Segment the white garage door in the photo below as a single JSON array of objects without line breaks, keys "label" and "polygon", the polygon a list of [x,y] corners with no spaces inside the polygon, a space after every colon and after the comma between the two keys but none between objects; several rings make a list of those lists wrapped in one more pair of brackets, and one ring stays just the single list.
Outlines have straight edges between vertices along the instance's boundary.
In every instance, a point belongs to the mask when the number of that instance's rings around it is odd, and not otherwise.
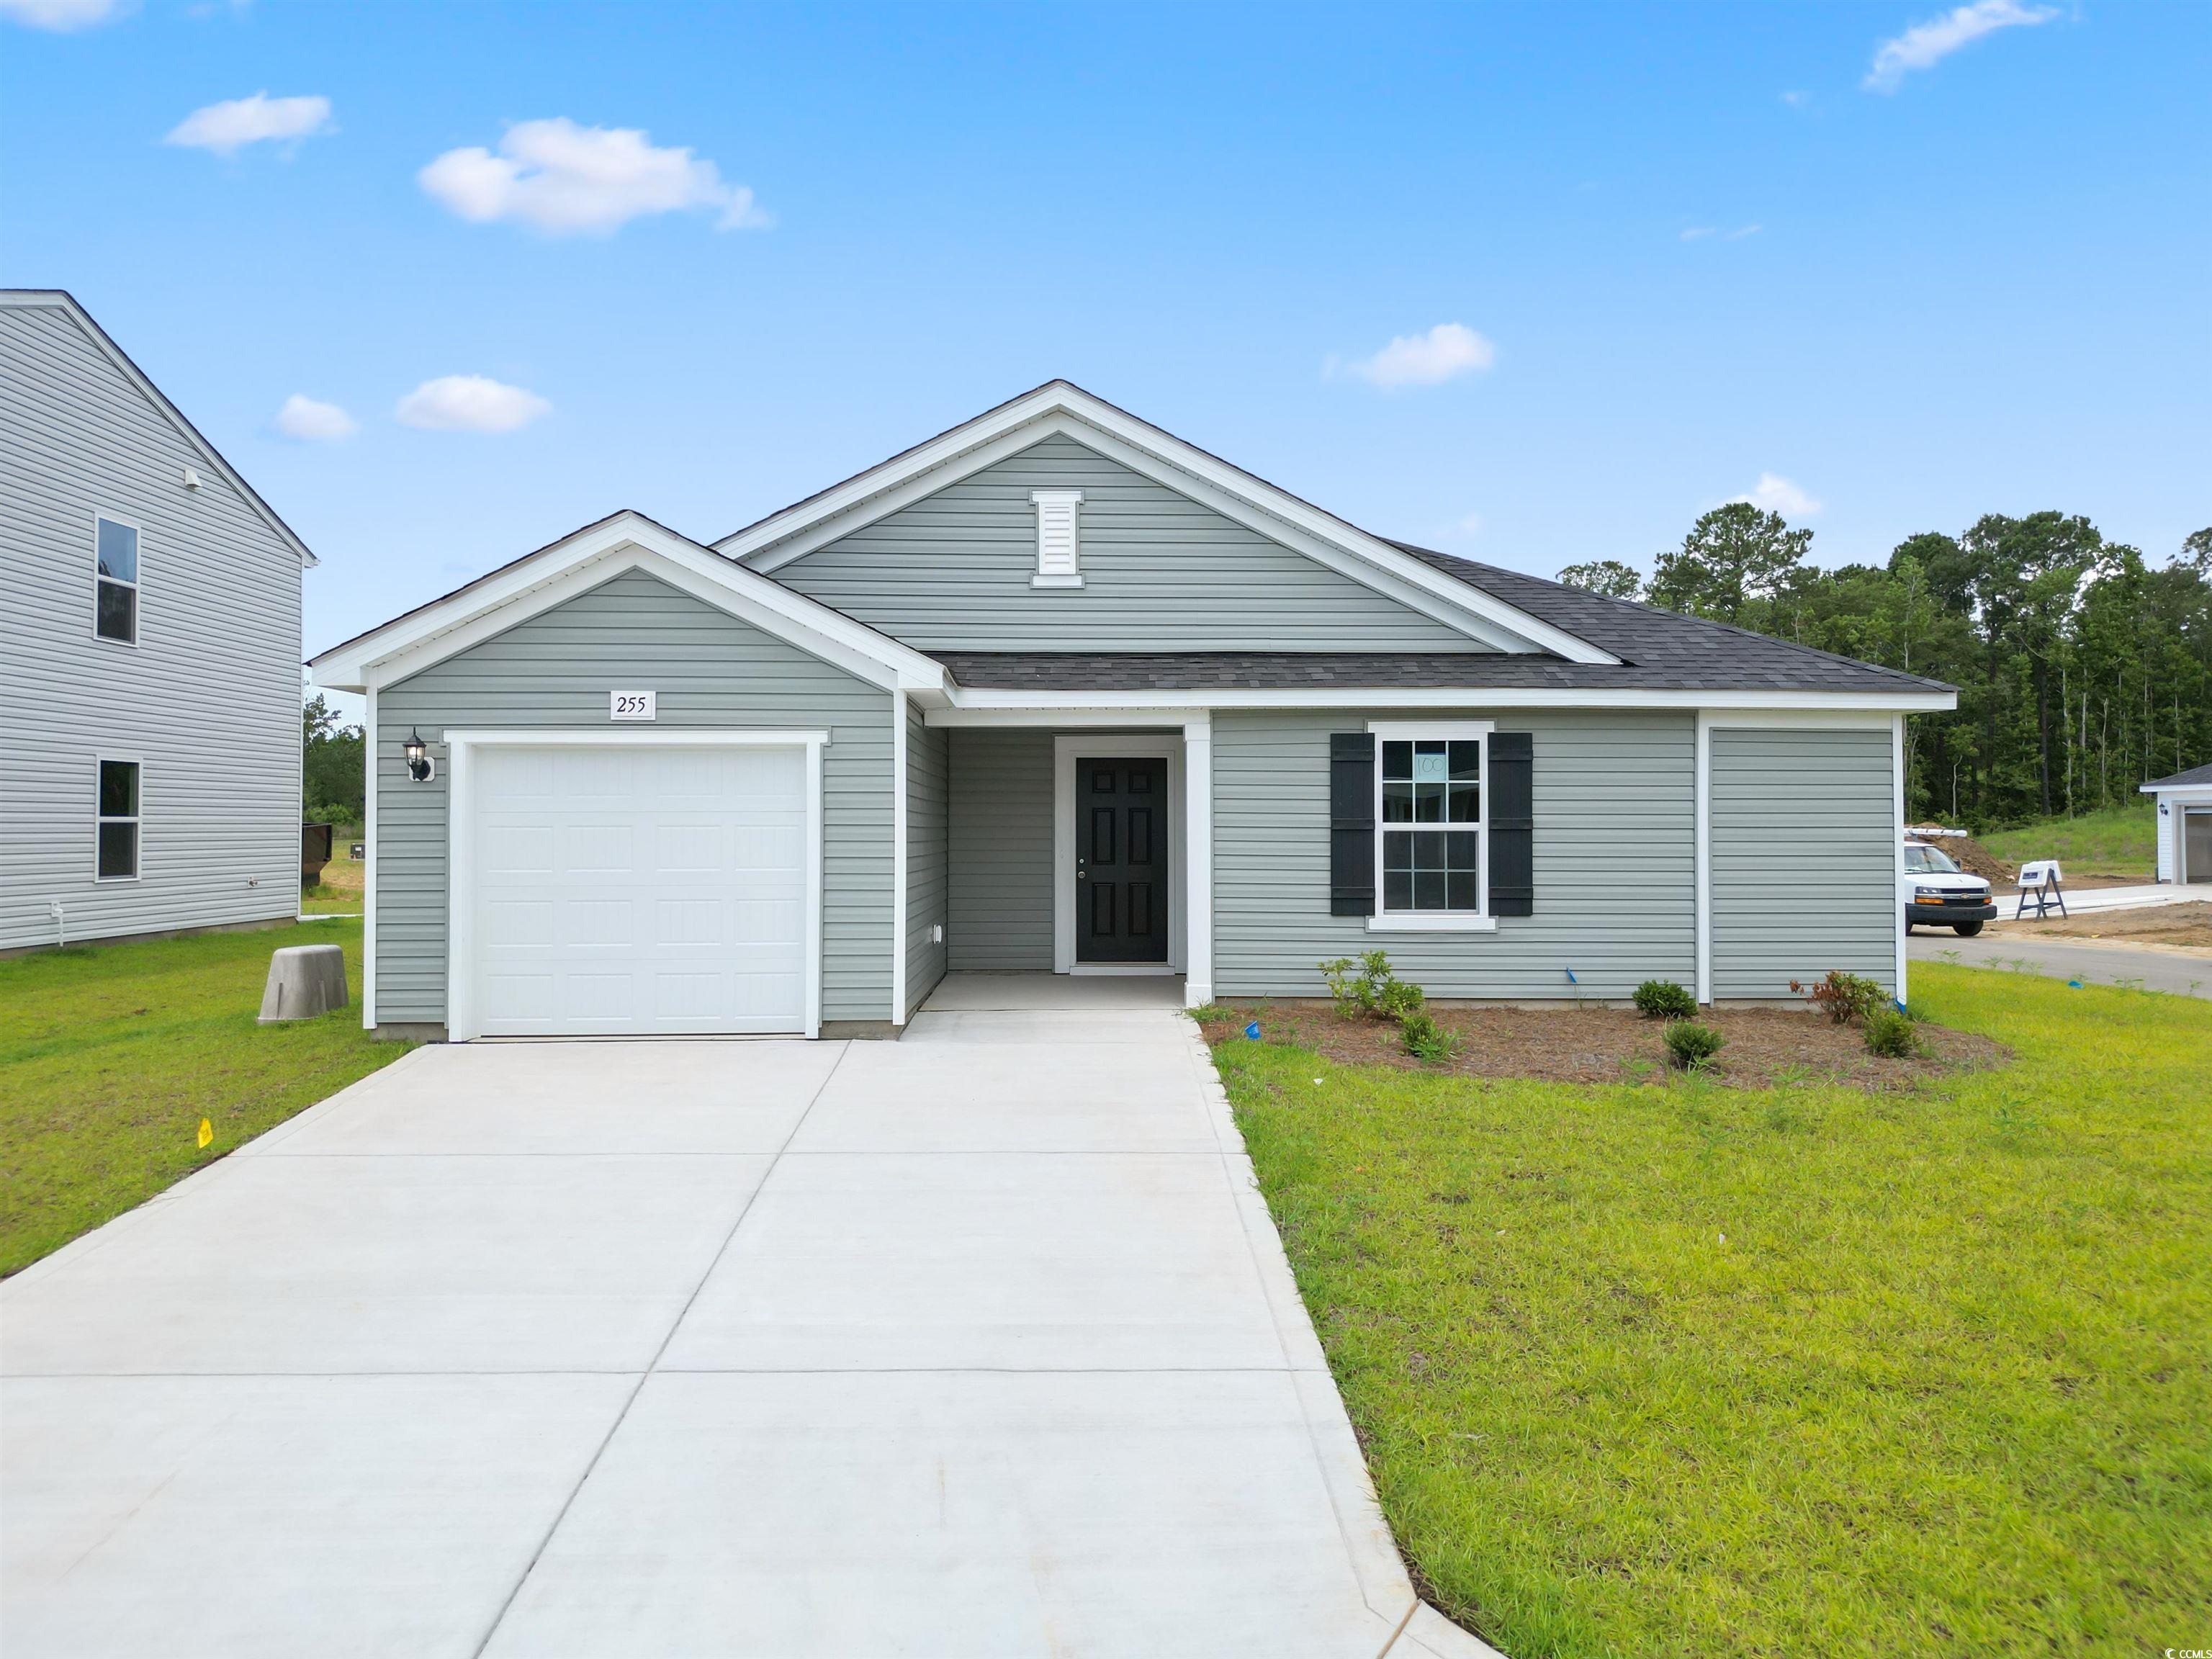
[{"label": "white garage door", "polygon": [[469,963],[474,1029],[484,1035],[690,1034],[804,1031],[806,1024],[807,752],[802,748],[527,747],[486,744],[471,757]]}]

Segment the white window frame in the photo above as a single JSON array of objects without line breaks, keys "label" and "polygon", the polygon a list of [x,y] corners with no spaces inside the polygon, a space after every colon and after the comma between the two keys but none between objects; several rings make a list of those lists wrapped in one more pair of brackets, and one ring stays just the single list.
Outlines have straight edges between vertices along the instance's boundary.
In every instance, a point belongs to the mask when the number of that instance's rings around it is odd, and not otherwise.
[{"label": "white window frame", "polygon": [[[1082,489],[1068,488],[1032,489],[1030,497],[1036,515],[1036,568],[1029,585],[1034,589],[1072,589],[1085,586],[1080,567],[1081,507],[1085,498]],[[1067,543],[1064,562],[1051,557],[1048,544],[1048,520],[1060,511],[1066,513]]]},{"label": "white window frame", "polygon": [[[1370,721],[1367,728],[1374,740],[1372,785],[1374,908],[1365,924],[1372,933],[1495,932],[1498,921],[1490,909],[1490,811],[1491,758],[1489,741],[1496,726],[1494,720],[1458,721]],[[1385,885],[1382,747],[1385,741],[1477,741],[1480,746],[1480,774],[1481,815],[1475,826],[1478,837],[1478,908],[1473,911],[1455,910],[1389,911],[1384,905]]]},{"label": "white window frame", "polygon": [[[110,884],[136,882],[142,879],[144,862],[145,767],[140,756],[97,751],[94,756],[94,799],[93,875],[97,884]],[[100,811],[101,769],[106,763],[128,764],[137,769],[135,795],[136,811],[129,815],[106,815]],[[108,823],[130,823],[134,828],[134,857],[132,872],[127,876],[107,876],[100,873],[100,844],[101,830]]]},{"label": "white window frame", "polygon": [[[92,543],[94,599],[91,617],[93,637],[98,644],[137,649],[143,635],[143,576],[145,535],[142,524],[108,510],[95,509],[93,514]],[[134,579],[127,582],[102,574],[100,567],[100,526],[103,520],[130,530],[134,537]],[[132,595],[132,635],[127,640],[115,638],[100,632],[100,590],[104,584],[128,588]]]}]

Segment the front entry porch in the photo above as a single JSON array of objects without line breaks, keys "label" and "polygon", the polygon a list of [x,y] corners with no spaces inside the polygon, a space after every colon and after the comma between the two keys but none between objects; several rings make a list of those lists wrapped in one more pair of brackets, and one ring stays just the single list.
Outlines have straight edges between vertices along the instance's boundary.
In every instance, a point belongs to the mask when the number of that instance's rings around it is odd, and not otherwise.
[{"label": "front entry porch", "polygon": [[[953,710],[951,724],[928,738],[944,742],[943,984],[926,1006],[1042,1009],[1152,1006],[1203,1003],[1211,996],[1211,727],[1204,718],[1164,726],[1070,721],[1065,710],[1051,724],[963,724]],[[1128,981],[1126,990],[1070,986],[1080,981]]]},{"label": "front entry porch", "polygon": [[1043,972],[997,973],[952,971],[945,975],[923,1004],[922,1012],[1036,1012],[1080,1013],[1133,1009],[1182,1007],[1184,1001],[1184,980],[1182,975],[1090,975]]}]

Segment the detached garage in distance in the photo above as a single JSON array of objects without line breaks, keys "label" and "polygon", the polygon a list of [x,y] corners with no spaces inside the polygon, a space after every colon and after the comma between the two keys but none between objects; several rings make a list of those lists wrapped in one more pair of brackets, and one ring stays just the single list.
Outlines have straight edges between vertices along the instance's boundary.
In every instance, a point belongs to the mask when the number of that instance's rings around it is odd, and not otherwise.
[{"label": "detached garage in distance", "polygon": [[381,1033],[405,1037],[896,1035],[947,971],[1161,976],[1184,1001],[1325,994],[1321,963],[1379,949],[1437,1000],[1624,1000],[1647,978],[1675,981],[1702,1001],[1791,1001],[1790,986],[1842,969],[1903,994],[1904,720],[1956,704],[1947,685],[1376,537],[1072,386],[1054,381],[708,546],[629,512],[593,524],[313,659],[319,684],[366,695],[370,775],[364,1018]]},{"label": "detached garage in distance", "polygon": [[2212,764],[2206,764],[2142,785],[2140,792],[2153,796],[2156,804],[2156,879],[2161,883],[2198,884],[2212,884]]}]

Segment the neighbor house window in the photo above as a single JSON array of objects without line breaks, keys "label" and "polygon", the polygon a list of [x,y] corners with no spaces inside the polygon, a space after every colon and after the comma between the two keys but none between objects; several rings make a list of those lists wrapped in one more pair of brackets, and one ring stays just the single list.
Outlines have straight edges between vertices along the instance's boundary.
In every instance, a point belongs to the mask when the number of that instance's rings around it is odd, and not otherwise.
[{"label": "neighbor house window", "polygon": [[1462,724],[1423,726],[1376,725],[1377,783],[1376,823],[1380,913],[1388,915],[1480,916],[1487,913],[1484,793],[1488,725]]},{"label": "neighbor house window", "polygon": [[99,638],[135,645],[138,634],[138,529],[135,526],[102,515],[95,518],[96,594],[95,630]]},{"label": "neighbor house window", "polygon": [[141,814],[141,766],[137,761],[101,758],[97,761],[96,875],[101,880],[135,879],[139,874]]}]

